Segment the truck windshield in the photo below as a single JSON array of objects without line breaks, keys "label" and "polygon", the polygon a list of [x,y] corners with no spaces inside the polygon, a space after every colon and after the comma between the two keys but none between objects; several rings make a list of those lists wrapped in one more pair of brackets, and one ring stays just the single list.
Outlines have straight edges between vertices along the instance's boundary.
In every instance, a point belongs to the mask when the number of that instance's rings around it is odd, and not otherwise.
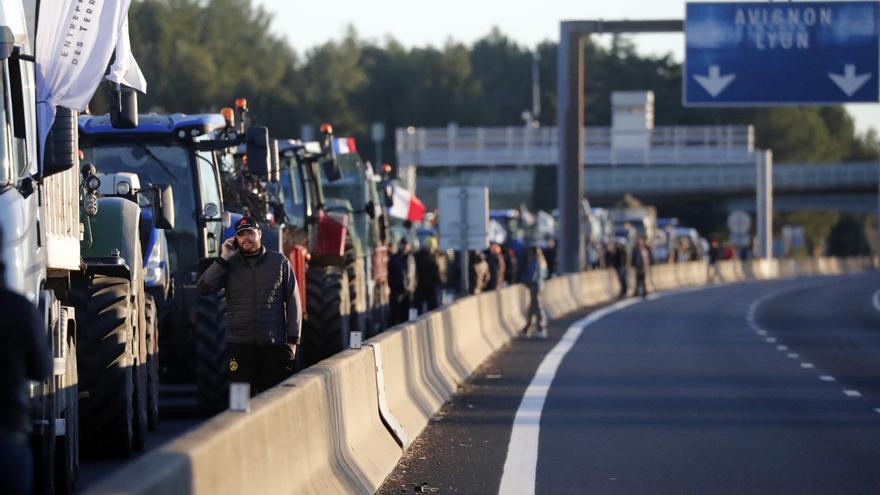
[{"label": "truck windshield", "polygon": [[92,162],[99,173],[109,173],[128,172],[137,174],[142,188],[163,184],[170,184],[173,189],[175,217],[175,230],[166,232],[172,270],[183,269],[193,272],[198,261],[196,211],[190,153],[187,148],[174,142],[164,141],[141,141],[128,138],[124,141],[112,138],[106,140],[81,137],[80,145],[85,156],[83,162]]}]

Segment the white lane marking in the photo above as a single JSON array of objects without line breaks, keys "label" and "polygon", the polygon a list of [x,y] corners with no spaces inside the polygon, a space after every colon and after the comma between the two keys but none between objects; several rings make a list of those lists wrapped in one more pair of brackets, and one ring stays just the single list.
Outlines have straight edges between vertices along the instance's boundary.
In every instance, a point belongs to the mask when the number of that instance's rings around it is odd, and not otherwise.
[{"label": "white lane marking", "polygon": [[819,379],[825,382],[833,382],[837,380],[833,377],[834,376],[829,375],[820,375]]},{"label": "white lane marking", "polygon": [[873,294],[872,300],[874,308],[878,311],[880,311],[880,289]]},{"label": "white lane marking", "polygon": [[585,328],[610,314],[641,301],[635,298],[620,302],[592,313],[585,318],[574,323],[570,326],[561,339],[543,359],[525,392],[515,416],[499,491],[499,495],[514,494],[534,494],[539,441],[541,415],[548,392],[563,359],[573,346]]},{"label": "white lane marking", "polygon": [[800,357],[799,354],[795,353],[790,353],[786,356],[791,359],[796,359]]},{"label": "white lane marking", "polygon": [[777,342],[777,339],[772,337],[767,337],[769,338],[765,339],[767,343],[774,344]]},{"label": "white lane marking", "polygon": [[786,345],[777,345],[776,348],[779,351],[786,351],[788,350],[788,346]]},{"label": "white lane marking", "polygon": [[762,330],[756,330],[756,333],[761,336],[766,336],[768,331],[760,329]]},{"label": "white lane marking", "polygon": [[880,408],[876,408],[875,411],[878,413],[880,413]]},{"label": "white lane marking", "polygon": [[805,363],[801,363],[801,367],[807,369],[812,369],[816,367],[813,365],[815,364],[803,362]]},{"label": "white lane marking", "polygon": [[842,392],[847,396],[850,397],[861,397],[862,395],[859,391],[850,389],[847,389]]}]

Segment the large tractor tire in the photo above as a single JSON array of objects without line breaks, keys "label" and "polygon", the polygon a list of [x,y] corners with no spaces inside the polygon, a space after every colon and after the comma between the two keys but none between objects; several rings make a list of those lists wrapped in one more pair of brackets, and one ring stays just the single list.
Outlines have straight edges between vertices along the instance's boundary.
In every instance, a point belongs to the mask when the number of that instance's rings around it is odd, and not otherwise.
[{"label": "large tractor tire", "polygon": [[343,350],[348,341],[350,308],[348,276],[344,269],[332,266],[308,269],[306,280],[308,318],[304,321],[301,339],[302,367],[308,367]]},{"label": "large tractor tire", "polygon": [[213,415],[226,409],[228,393],[228,374],[225,339],[226,329],[225,315],[226,311],[225,296],[222,292],[206,296],[200,295],[197,304],[197,321],[195,339],[196,367],[196,376],[199,407],[202,413],[206,415]]},{"label": "large tractor tire", "polygon": [[148,425],[151,430],[155,429],[159,421],[159,360],[158,343],[159,339],[158,330],[158,317],[155,299],[152,294],[146,294],[145,301],[146,337],[147,353],[146,363],[147,377],[147,413]]},{"label": "large tractor tire", "polygon": [[133,313],[132,320],[136,322],[135,335],[133,343],[135,351],[134,358],[134,395],[133,400],[134,414],[133,418],[134,450],[142,450],[145,444],[149,428],[148,413],[148,396],[147,343],[146,339],[147,327],[145,312],[145,294],[141,269],[142,265],[139,249],[136,261],[136,267],[139,272],[133,279],[136,286],[135,292],[136,296],[132,309]]},{"label": "large tractor tire", "polygon": [[134,355],[136,351],[133,344],[137,323],[131,319],[135,313],[132,309],[132,287],[130,281],[124,278],[94,274],[77,282],[72,292],[77,318],[77,352],[80,398],[79,404],[80,428],[83,449],[89,453],[122,457],[130,455],[134,446]]},{"label": "large tractor tire", "polygon": [[[344,256],[346,265],[345,269],[348,280],[350,311],[350,329],[353,331],[360,331],[365,336],[368,326],[368,322],[367,283],[365,259],[357,257],[353,245],[347,241]],[[344,339],[344,346],[348,345],[349,337],[346,335]]]}]

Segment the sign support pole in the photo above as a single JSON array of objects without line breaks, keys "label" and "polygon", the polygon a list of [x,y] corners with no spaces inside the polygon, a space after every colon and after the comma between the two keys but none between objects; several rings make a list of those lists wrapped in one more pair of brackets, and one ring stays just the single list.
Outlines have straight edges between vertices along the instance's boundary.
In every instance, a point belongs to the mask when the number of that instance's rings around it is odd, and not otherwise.
[{"label": "sign support pole", "polygon": [[756,257],[761,258],[772,258],[773,254],[773,187],[772,176],[773,164],[772,151],[768,150],[756,153],[756,197],[757,235],[758,239]]},{"label": "sign support pole", "polygon": [[461,279],[462,297],[469,295],[469,279],[468,230],[467,205],[468,207],[468,193],[466,188],[459,188],[460,208],[460,224],[461,246],[461,269],[460,273]]},{"label": "sign support pole", "polygon": [[584,114],[584,61],[583,50],[585,39],[592,34],[653,33],[668,33],[683,32],[684,22],[680,20],[644,20],[622,21],[576,20],[560,22],[560,44],[558,54],[558,76],[557,80],[558,100],[558,143],[557,188],[560,216],[559,267],[561,273],[574,273],[583,269],[585,257],[585,247],[581,207],[584,194],[584,138],[583,134]]}]

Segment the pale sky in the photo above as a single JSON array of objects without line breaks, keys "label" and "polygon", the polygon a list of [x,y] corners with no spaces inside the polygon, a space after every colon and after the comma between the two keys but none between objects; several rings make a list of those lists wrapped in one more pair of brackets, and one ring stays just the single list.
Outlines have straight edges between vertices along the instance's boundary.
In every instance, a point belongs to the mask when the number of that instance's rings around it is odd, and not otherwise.
[{"label": "pale sky", "polygon": [[[685,2],[680,0],[613,0],[609,1],[583,0],[540,0],[527,2],[506,0],[450,0],[440,1],[408,0],[333,0],[327,3],[299,0],[255,0],[255,4],[274,14],[273,28],[276,33],[286,37],[299,54],[303,54],[310,48],[342,37],[347,26],[354,25],[361,38],[383,41],[389,34],[406,46],[441,46],[449,39],[469,44],[487,34],[494,26],[523,46],[532,47],[544,40],[559,40],[559,21],[582,19],[622,20],[627,19],[682,19],[685,14]],[[633,38],[640,53],[651,55],[673,54],[675,60],[682,61],[684,52],[684,34],[639,35]],[[880,104],[847,105],[850,113],[855,117],[857,129],[863,133],[869,126],[880,130]]]}]

